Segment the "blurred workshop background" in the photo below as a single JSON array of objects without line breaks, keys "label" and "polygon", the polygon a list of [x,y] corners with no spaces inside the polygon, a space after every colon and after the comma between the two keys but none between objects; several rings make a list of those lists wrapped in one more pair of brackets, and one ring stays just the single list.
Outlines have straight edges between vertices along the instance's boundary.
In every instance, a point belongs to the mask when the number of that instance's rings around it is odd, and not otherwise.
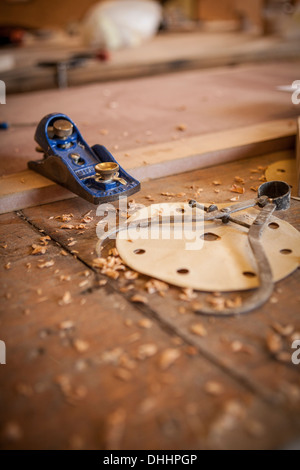
[{"label": "blurred workshop background", "polygon": [[300,54],[300,0],[294,0],[212,0],[84,0],[2,0],[0,8],[0,78],[5,81],[8,93],[53,88],[60,88],[87,83],[150,75],[180,70],[298,58]]}]

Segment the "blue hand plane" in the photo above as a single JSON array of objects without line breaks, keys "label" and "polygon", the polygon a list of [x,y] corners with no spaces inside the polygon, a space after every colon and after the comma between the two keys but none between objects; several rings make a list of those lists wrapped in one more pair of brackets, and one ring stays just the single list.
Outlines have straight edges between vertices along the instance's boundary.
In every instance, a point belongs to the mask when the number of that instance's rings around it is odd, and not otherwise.
[{"label": "blue hand plane", "polygon": [[126,172],[117,162],[109,151],[103,145],[96,145],[89,147],[82,137],[75,123],[66,115],[59,113],[52,113],[44,117],[36,128],[35,139],[44,155],[43,159],[28,162],[28,167],[33,170],[52,180],[90,202],[96,204],[112,201],[124,196],[131,195],[140,190],[140,183]]}]

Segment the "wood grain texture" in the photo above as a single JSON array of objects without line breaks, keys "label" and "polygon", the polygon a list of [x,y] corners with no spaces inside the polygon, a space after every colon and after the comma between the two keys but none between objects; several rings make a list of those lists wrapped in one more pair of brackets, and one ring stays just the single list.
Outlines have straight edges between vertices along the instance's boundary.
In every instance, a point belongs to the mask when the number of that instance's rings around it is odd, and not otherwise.
[{"label": "wood grain texture", "polygon": [[[12,125],[8,131],[1,131],[0,164],[0,175],[15,173],[26,169],[28,161],[39,157],[35,151],[34,132],[40,119],[51,112],[62,112],[68,115],[75,121],[87,143],[91,146],[95,144],[103,144],[114,154],[118,151],[118,158],[131,159],[124,155],[130,149],[136,149],[158,144],[210,134],[237,129],[277,120],[294,119],[298,117],[297,106],[292,105],[289,94],[276,91],[276,86],[294,81],[299,69],[299,61],[266,64],[219,68],[212,70],[204,70],[110,83],[101,83],[63,90],[51,90],[19,95],[10,95],[6,105],[1,108],[2,115],[1,120],[7,121]],[[177,129],[180,123],[186,126],[185,132]]]},{"label": "wood grain texture", "polygon": [[[92,265],[95,254],[97,216],[93,205],[77,198],[25,210],[17,214],[1,215],[1,245],[3,264],[11,263],[10,270],[2,267],[0,337],[7,342],[7,365],[1,368],[1,448],[92,448],[97,449],[277,448],[300,433],[300,387],[298,366],[280,362],[268,351],[266,337],[276,323],[290,324],[299,332],[299,271],[277,284],[273,299],[262,308],[248,315],[234,318],[207,318],[193,313],[191,303],[180,299],[181,290],[171,287],[163,297],[145,292],[144,284],[148,278],[141,276],[135,281],[127,281],[121,273],[119,280],[107,279],[107,284],[101,288],[98,281],[105,278]],[[279,156],[275,154],[195,171],[145,183],[142,191],[134,197],[136,202],[150,204],[145,196],[151,194],[156,202],[169,200],[161,191],[186,192],[175,201],[187,200],[201,187],[206,200],[217,202],[226,201],[233,196],[229,189],[237,175],[245,179],[245,193],[240,199],[252,197],[251,186],[258,184],[264,169],[252,174],[251,169],[273,163]],[[89,210],[93,219],[85,230],[60,228],[61,222],[54,216],[70,213],[75,226]],[[30,255],[32,245],[44,234],[52,236],[45,255]],[[293,201],[291,209],[280,216],[300,229],[299,202]],[[169,348],[176,351],[177,358],[166,370],[162,369],[161,354]],[[135,358],[144,344],[154,344],[158,351],[145,360]],[[200,337],[192,333],[191,327],[199,322],[207,330],[207,336]],[[148,298],[148,304],[131,304],[130,299],[133,292]],[[221,392],[214,396],[206,391],[211,380],[221,385]],[[76,338],[88,342],[89,347],[81,354],[74,346]],[[38,269],[39,259],[55,261],[53,267]],[[70,330],[62,330],[60,323],[70,319],[74,325]],[[58,305],[66,291],[70,292],[71,303]],[[146,318],[153,322],[150,328],[142,328],[139,321]],[[14,441],[9,431],[12,424],[20,431]],[[123,293],[120,289],[130,283],[135,286],[131,292]],[[216,178],[222,181],[217,194],[212,183]],[[290,350],[289,337],[283,339],[286,350]],[[246,349],[235,350],[232,345],[238,342]],[[77,244],[69,246],[72,237]],[[61,255],[61,248],[67,252],[66,256]],[[201,294],[197,294],[197,301],[201,301]]]},{"label": "wood grain texture", "polygon": [[[299,59],[299,46],[296,40],[279,38],[274,36],[256,37],[251,33],[232,32],[216,33],[211,27],[211,32],[193,31],[182,34],[168,33],[160,34],[136,47],[111,52],[111,60],[104,62],[90,61],[82,67],[74,68],[68,71],[68,86],[76,86],[94,82],[102,82],[177,72],[215,67],[230,66],[240,64],[259,63],[264,64],[271,61],[283,61]],[[18,93],[50,88],[57,88],[57,82],[55,69],[36,67],[37,63],[46,60],[62,60],[74,53],[87,52],[78,37],[72,38],[61,35],[58,41],[48,44],[36,44],[27,49],[17,50],[6,49],[7,52],[13,55],[18,65],[15,69],[2,73],[2,78],[7,84],[8,93]],[[256,32],[260,29],[256,20]]]},{"label": "wood grain texture", "polygon": [[[289,119],[258,124],[254,126],[189,138],[179,141],[153,145],[128,151],[124,153],[116,152],[115,157],[120,164],[134,177],[141,181],[167,176],[195,169],[244,158],[282,149],[292,148],[294,144],[294,137],[297,131],[297,122]],[[0,214],[24,208],[74,197],[74,194],[37,173],[30,170],[0,177]],[[288,150],[285,156],[289,156]]]}]

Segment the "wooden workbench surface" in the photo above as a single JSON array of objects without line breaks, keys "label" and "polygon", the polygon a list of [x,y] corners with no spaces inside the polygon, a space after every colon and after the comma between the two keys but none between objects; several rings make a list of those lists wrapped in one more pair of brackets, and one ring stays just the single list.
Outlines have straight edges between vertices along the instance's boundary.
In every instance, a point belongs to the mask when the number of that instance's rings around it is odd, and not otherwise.
[{"label": "wooden workbench surface", "polygon": [[[90,60],[80,67],[67,70],[67,79],[70,87],[92,82],[105,82],[178,71],[211,67],[217,67],[247,63],[264,63],[272,61],[290,60],[299,59],[299,38],[282,38],[278,36],[257,36],[243,32],[206,33],[199,30],[181,33],[163,32],[136,47],[112,51],[110,60],[103,62]],[[2,53],[11,56],[16,64],[12,70],[2,72],[1,77],[6,83],[9,93],[51,88],[57,88],[56,68],[39,67],[38,63],[48,61],[60,61],[68,59],[74,54],[88,52],[78,37],[71,37],[61,33],[48,41],[39,39],[27,46],[16,48],[2,48]]]},{"label": "wooden workbench surface", "polygon": [[[238,317],[204,317],[193,312],[193,303],[180,299],[181,289],[170,286],[163,297],[156,293],[148,294],[144,287],[147,278],[141,275],[135,280],[126,280],[123,273],[115,280],[105,277],[91,263],[95,257],[97,216],[94,206],[78,198],[1,215],[0,248],[2,252],[0,338],[7,343],[7,364],[0,367],[0,416],[1,448],[61,449],[66,448],[111,449],[278,448],[300,435],[300,386],[299,365],[294,365],[284,354],[281,362],[268,349],[266,338],[279,325],[292,325],[294,332],[300,332],[299,305],[299,269],[287,278],[279,282],[270,301],[257,311]],[[240,200],[254,195],[250,187],[257,184],[262,172],[250,173],[251,169],[266,165],[282,158],[283,154],[273,154],[144,183],[141,192],[133,197],[137,203],[150,204],[144,196],[151,195],[156,202],[169,200],[161,191],[187,194],[170,200],[182,201],[192,196],[197,188],[203,188],[203,200],[227,203],[233,195],[229,190],[235,175],[244,178],[246,191]],[[77,226],[88,211],[93,219],[84,229],[63,229],[57,216],[72,213],[72,224]],[[291,209],[280,216],[300,229],[300,202],[292,201]],[[32,244],[40,244],[40,236],[51,236],[45,254],[32,255]],[[204,337],[191,333],[191,326],[199,323],[208,331]],[[129,300],[133,294],[143,295],[149,301],[145,304],[133,303]],[[289,336],[283,339],[285,350],[291,353]],[[222,180],[217,194],[212,183],[216,178]],[[38,268],[44,262],[50,262],[50,267]],[[121,289],[129,284],[134,285],[132,290]],[[285,151],[285,157],[293,154]]]},{"label": "wooden workbench surface", "polygon": [[[61,90],[52,90],[7,96],[7,104],[1,107],[1,121],[6,120],[13,126],[7,131],[0,131],[1,144],[0,149],[0,175],[14,173],[26,169],[28,160],[41,158],[35,151],[34,132],[40,119],[51,112],[62,112],[68,115],[75,121],[89,145],[103,144],[116,156],[122,165],[127,165],[132,150],[154,144],[176,141],[192,137],[239,128],[282,119],[295,118],[299,113],[299,106],[292,103],[290,94],[277,91],[276,86],[290,84],[299,77],[299,61],[226,67],[209,70],[200,70],[111,83],[102,83]],[[151,154],[142,159],[151,164]],[[179,125],[186,125],[185,130],[178,130]]]}]

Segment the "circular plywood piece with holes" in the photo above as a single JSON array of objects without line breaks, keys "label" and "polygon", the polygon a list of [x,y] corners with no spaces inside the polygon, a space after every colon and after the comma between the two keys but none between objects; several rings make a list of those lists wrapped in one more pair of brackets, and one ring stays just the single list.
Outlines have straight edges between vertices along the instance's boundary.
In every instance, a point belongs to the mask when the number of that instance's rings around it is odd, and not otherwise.
[{"label": "circular plywood piece with holes", "polygon": [[[192,228],[191,223],[185,225],[177,224],[140,228],[138,234],[134,231],[123,231],[118,234],[116,245],[122,259],[129,267],[141,273],[181,287],[189,287],[197,290],[208,291],[221,291],[244,290],[258,286],[258,280],[256,274],[256,263],[249,245],[247,234],[248,229],[242,226],[230,222],[226,225],[219,221],[209,221]],[[263,234],[262,241],[273,271],[274,280],[277,281],[287,276],[298,267],[300,258],[300,233],[288,223],[272,216]],[[129,220],[131,221],[159,215],[179,214],[192,215],[192,210],[187,204],[181,203],[173,204],[155,204],[137,211]],[[236,218],[251,224],[259,211],[255,209],[248,209],[235,214]]]},{"label": "circular plywood piece with holes", "polygon": [[288,159],[286,160],[278,161],[268,166],[265,173],[266,179],[268,181],[284,181],[291,186],[291,193],[293,196],[297,196],[297,192],[296,190],[297,186],[296,179],[297,172],[296,171],[296,161],[292,159]]}]

